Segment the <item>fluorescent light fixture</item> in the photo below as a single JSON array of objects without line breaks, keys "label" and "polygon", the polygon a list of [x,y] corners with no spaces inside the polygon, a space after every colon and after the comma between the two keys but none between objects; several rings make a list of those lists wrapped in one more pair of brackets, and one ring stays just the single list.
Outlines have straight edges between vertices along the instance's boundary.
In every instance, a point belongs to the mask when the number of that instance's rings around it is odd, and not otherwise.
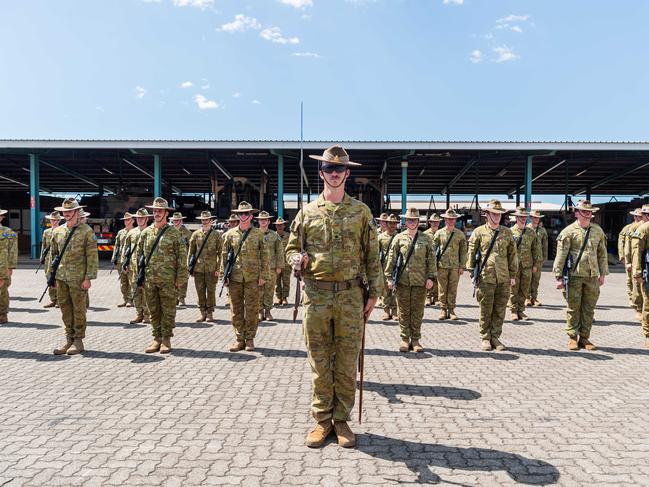
[{"label": "fluorescent light fixture", "polygon": [[507,168],[504,168],[500,170],[500,171],[497,175],[497,177],[501,177],[507,174],[508,171]]},{"label": "fluorescent light fixture", "polygon": [[584,174],[589,170],[587,169],[585,169],[575,175],[575,177],[578,177]]},{"label": "fluorescent light fixture", "polygon": [[210,160],[215,167],[220,170],[223,175],[230,180],[234,179],[233,178],[231,174],[223,167],[222,167],[220,163],[214,159],[210,159]]},{"label": "fluorescent light fixture", "polygon": [[29,185],[25,183],[21,182],[6,176],[0,175],[0,179],[3,179],[14,183],[25,187],[29,187]]},{"label": "fluorescent light fixture", "polygon": [[125,158],[121,159],[126,163],[128,164],[142,173],[146,175],[152,179],[154,179],[154,176],[150,173],[142,168],[138,165],[132,162]]},{"label": "fluorescent light fixture", "polygon": [[111,175],[114,175],[114,173],[108,169],[107,168],[103,168],[101,169]]},{"label": "fluorescent light fixture", "polygon": [[191,174],[187,169],[183,167],[182,169],[187,175],[191,175]]}]

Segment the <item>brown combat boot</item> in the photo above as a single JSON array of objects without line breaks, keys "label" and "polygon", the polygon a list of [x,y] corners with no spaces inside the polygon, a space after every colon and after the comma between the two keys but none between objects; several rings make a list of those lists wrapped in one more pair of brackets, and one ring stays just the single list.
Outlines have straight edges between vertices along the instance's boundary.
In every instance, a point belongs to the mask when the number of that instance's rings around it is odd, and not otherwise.
[{"label": "brown combat boot", "polygon": [[0,324],[3,324],[8,322],[8,319],[7,314],[0,314]]},{"label": "brown combat boot", "polygon": [[182,298],[178,301],[181,301],[178,303],[182,306],[186,306],[185,298]]},{"label": "brown combat boot", "polygon": [[337,438],[339,446],[346,448],[350,448],[356,446],[356,438],[354,434],[346,421],[334,421],[334,428]]},{"label": "brown combat boot", "polygon": [[483,351],[490,351],[492,350],[492,346],[491,341],[487,339],[483,339],[481,342],[481,347]]},{"label": "brown combat boot", "polygon": [[414,352],[418,353],[422,353],[424,350],[419,340],[413,340],[412,343],[412,348]]},{"label": "brown combat boot", "polygon": [[323,446],[327,438],[333,430],[333,426],[331,420],[326,420],[317,423],[315,427],[308,433],[305,441],[305,445],[310,448],[318,448]]},{"label": "brown combat boot", "polygon": [[433,299],[432,297],[428,297],[427,300],[427,305],[432,305],[434,304]]},{"label": "brown combat boot", "polygon": [[391,320],[392,319],[392,315],[387,311],[385,311],[382,316],[381,319],[383,321]]},{"label": "brown combat boot", "polygon": [[206,315],[206,321],[214,322],[213,312],[212,311],[208,311]]},{"label": "brown combat boot", "polygon": [[534,305],[535,307],[539,307],[542,306],[542,302],[541,302],[537,299],[534,300]]},{"label": "brown combat boot", "polygon": [[160,348],[160,353],[163,354],[169,353],[171,350],[171,337],[163,337],[162,340]]},{"label": "brown combat boot", "polygon": [[265,312],[265,316],[266,320],[271,321],[275,320],[274,319],[271,313],[271,310],[266,310]]},{"label": "brown combat boot", "polygon": [[288,300],[286,297],[283,301],[284,304],[286,305],[290,304],[288,302]]},{"label": "brown combat boot", "polygon": [[517,313],[513,312],[511,314],[511,321],[519,321],[520,319],[519,315]]},{"label": "brown combat boot", "polygon": [[134,306],[132,302],[128,301],[130,302],[127,302],[126,307],[129,308],[133,307]]},{"label": "brown combat boot", "polygon": [[265,321],[265,314],[264,310],[260,310],[259,313],[259,322],[261,322]]},{"label": "brown combat boot", "polygon": [[409,350],[409,343],[407,340],[403,339],[402,340],[399,347],[399,351],[403,353],[407,353]]},{"label": "brown combat boot", "polygon": [[281,306],[283,304],[283,300],[281,299],[276,299],[274,303],[277,306]]},{"label": "brown combat boot", "polygon": [[128,323],[133,324],[142,323],[144,318],[142,315],[137,315],[135,319],[132,320]]},{"label": "brown combat boot", "polygon": [[202,311],[200,317],[195,320],[195,321],[199,323],[201,322],[205,322],[207,318],[206,316],[206,312]]},{"label": "brown combat boot", "polygon": [[458,316],[455,314],[455,310],[453,309],[451,309],[449,315],[449,319],[452,320],[458,320]]},{"label": "brown combat boot", "polygon": [[579,342],[579,347],[589,351],[596,350],[596,346],[592,343],[586,338],[580,337]]},{"label": "brown combat boot", "polygon": [[55,302],[51,302],[43,306],[43,308],[52,308],[56,307],[56,303]]},{"label": "brown combat boot", "polygon": [[127,304],[125,301],[117,305],[118,308],[119,306],[120,308],[128,306],[127,305]]},{"label": "brown combat boot", "polygon": [[635,316],[636,320],[640,321],[641,323],[642,319],[642,313],[640,312],[636,312]]},{"label": "brown combat boot", "polygon": [[438,317],[438,320],[442,321],[447,319],[448,317],[447,310],[442,308]]},{"label": "brown combat boot", "polygon": [[534,305],[534,301],[528,298],[528,299],[525,300],[525,306],[532,306]]},{"label": "brown combat boot", "polygon": [[229,351],[231,352],[235,352],[239,351],[244,350],[245,346],[245,342],[242,340],[238,340],[229,346]]},{"label": "brown combat boot", "polygon": [[649,350],[649,337],[647,337],[645,343],[645,348],[648,348]]},{"label": "brown combat boot", "polygon": [[61,355],[66,354],[68,350],[72,345],[74,341],[74,337],[67,336],[66,339],[66,343],[57,348],[54,349],[53,352],[54,355]]},{"label": "brown combat boot", "polygon": [[151,322],[151,319],[149,315],[145,315],[143,321],[143,323],[148,324],[152,323]]},{"label": "brown combat boot", "polygon": [[571,350],[575,351],[579,349],[578,341],[577,337],[569,337],[568,345],[568,349]]},{"label": "brown combat boot", "polygon": [[149,346],[145,349],[145,353],[154,353],[159,351],[161,347],[161,337],[154,337],[153,340]]},{"label": "brown combat boot", "polygon": [[84,347],[83,342],[81,338],[74,338],[73,344],[69,347],[67,351],[67,355],[75,355],[80,353],[84,351]]},{"label": "brown combat boot", "polygon": [[491,341],[491,343],[493,347],[497,351],[502,351],[506,350],[506,348],[504,344],[497,338],[492,338]]},{"label": "brown combat boot", "polygon": [[527,315],[523,312],[522,311],[519,315],[520,319],[522,320],[526,320],[528,319],[528,315]]},{"label": "brown combat boot", "polygon": [[254,343],[253,339],[249,339],[245,341],[245,350],[249,352],[255,351],[254,350]]}]

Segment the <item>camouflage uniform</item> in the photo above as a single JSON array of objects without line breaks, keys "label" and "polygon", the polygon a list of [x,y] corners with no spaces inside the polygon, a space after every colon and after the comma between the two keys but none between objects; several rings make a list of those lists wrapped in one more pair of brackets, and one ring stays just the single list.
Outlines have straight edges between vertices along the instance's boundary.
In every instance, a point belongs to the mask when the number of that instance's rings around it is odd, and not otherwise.
[{"label": "camouflage uniform", "polygon": [[285,248],[280,237],[275,231],[268,229],[264,234],[264,245],[268,252],[269,270],[269,278],[260,291],[260,295],[259,312],[270,313],[273,306],[273,294],[278,276],[276,269],[285,267],[285,263],[283,250]]},{"label": "camouflage uniform", "polygon": [[[426,298],[426,283],[428,279],[435,282],[437,271],[435,252],[432,239],[429,233],[418,231],[419,235],[414,249],[407,264],[402,268],[396,290],[396,295],[401,338],[405,342],[413,342],[421,339],[421,330]],[[406,264],[406,259],[415,238],[409,235],[408,230],[404,230],[395,237],[388,255],[384,275],[386,279],[390,279],[398,256],[401,255],[403,264]]]},{"label": "camouflage uniform", "polygon": [[200,255],[197,259],[194,268],[193,276],[198,297],[198,305],[202,316],[214,312],[216,301],[216,286],[219,278],[215,275],[219,270],[222,248],[222,237],[217,231],[212,230],[207,243],[203,246],[203,243],[207,232],[200,228],[193,232],[189,241],[189,248],[187,266],[192,256],[197,256],[199,249],[204,246]]},{"label": "camouflage uniform", "polygon": [[137,226],[128,232],[126,239],[127,244],[124,249],[122,257],[123,260],[129,248],[133,249],[128,268],[128,274],[130,285],[132,292],[132,302],[136,310],[137,316],[136,320],[149,320],[150,315],[143,289],[137,287],[136,283],[137,279],[137,269],[138,263],[137,254],[137,250],[142,230]]},{"label": "camouflage uniform", "polygon": [[[65,336],[80,339],[85,338],[86,326],[87,297],[88,291],[81,288],[82,282],[87,279],[92,280],[97,278],[98,262],[97,239],[91,227],[86,224],[79,223],[61,259],[56,276],[57,301],[60,307],[65,328]],[[51,249],[50,253],[53,259],[62,252],[67,236],[71,231],[67,224],[63,224],[52,231]]]},{"label": "camouflage uniform", "polygon": [[[501,336],[505,313],[510,291],[510,280],[515,278],[518,273],[518,261],[514,239],[509,228],[499,224],[499,232],[490,255],[482,270],[476,295],[480,306],[480,333],[482,340],[490,340],[497,339]],[[469,239],[467,261],[466,267],[471,273],[476,265],[476,251],[480,249],[483,262],[495,231],[490,228],[487,223],[476,228]]]},{"label": "camouflage uniform", "polygon": [[[566,331],[569,337],[576,338],[588,339],[591,332],[595,307],[600,294],[600,286],[597,278],[608,275],[608,267],[606,241],[605,235],[600,226],[594,223],[590,223],[591,231],[581,259],[577,266],[572,269],[569,287],[569,298],[567,302],[567,316]],[[571,254],[575,263],[582,247],[587,229],[581,228],[577,220],[562,230],[557,239],[557,252],[553,267],[553,271],[556,279],[561,280],[564,264],[569,254]],[[562,294],[566,297],[565,289]]]},{"label": "camouflage uniform", "polygon": [[[369,298],[377,299],[382,291],[383,281],[378,253],[377,234],[372,214],[367,206],[346,194],[339,205],[328,201],[321,195],[303,208],[292,223],[290,236],[286,251],[287,263],[303,248],[309,259],[303,272],[304,278],[303,300],[304,310],[303,326],[312,378],[313,392],[310,412],[319,423],[327,420],[348,421],[355,400],[356,370],[364,324],[363,306],[363,293],[358,280],[367,280],[369,287]],[[304,238],[303,246],[299,245],[302,234]]]},{"label": "camouflage uniform", "polygon": [[542,255],[538,239],[534,230],[525,225],[522,230],[515,224],[510,230],[514,239],[518,261],[518,270],[515,276],[515,283],[510,290],[509,306],[512,314],[525,319],[525,302],[529,297],[530,289],[532,278],[532,266],[540,267],[542,260]]},{"label": "camouflage uniform", "polygon": [[223,240],[220,274],[223,275],[228,253],[231,248],[235,254],[241,249],[229,278],[228,286],[232,323],[235,333],[237,342],[242,343],[254,339],[258,330],[260,288],[258,282],[260,278],[266,280],[270,279],[270,272],[268,252],[264,240],[264,233],[258,228],[250,227],[248,236],[241,248],[241,241],[245,232],[238,226],[224,233]]},{"label": "camouflage uniform", "polygon": [[[437,302],[439,297],[438,284],[437,279],[433,279],[433,287],[429,290],[427,290],[427,296],[429,299],[429,304],[433,304]],[[427,235],[432,241],[435,234],[438,230],[433,230],[433,228],[427,228],[423,233]],[[430,218],[439,218],[439,215],[433,214]],[[435,253],[438,250],[435,248]]]},{"label": "camouflage uniform", "polygon": [[158,234],[164,227],[160,229],[153,224],[143,230],[139,236],[135,255],[137,262],[142,256],[147,261],[145,273],[144,293],[151,320],[152,337],[172,338],[175,325],[177,288],[184,284],[188,277],[186,262],[187,258],[185,247],[181,244],[181,233],[174,226],[168,226],[165,232],[159,241],[155,250],[149,259],[151,248]]},{"label": "camouflage uniform", "polygon": [[[386,314],[390,316],[398,316],[396,290],[390,290],[387,285],[387,280],[390,276],[384,276],[384,284],[382,298],[382,304]],[[385,272],[386,267],[391,245],[396,239],[398,232],[391,234],[387,231],[385,232],[381,232],[378,237],[379,252],[383,257],[383,271]]]},{"label": "camouflage uniform", "polygon": [[11,271],[16,268],[18,251],[16,233],[8,227],[0,225],[0,278],[4,281],[2,286],[0,286],[0,323],[6,322],[9,309],[9,289],[11,282]]},{"label": "camouflage uniform", "polygon": [[[644,222],[640,221],[631,224],[626,233],[624,240],[623,256],[624,258],[625,268],[627,272],[627,290],[630,291],[630,302],[632,306],[638,313],[642,313],[643,307],[643,294],[640,283],[633,279],[633,269],[626,269],[627,264],[631,265],[635,256],[636,250],[633,244],[634,240],[633,236],[637,230],[641,227]],[[631,285],[629,290],[629,280]]]},{"label": "camouflage uniform", "polygon": [[[454,228],[452,232],[453,236],[451,241],[439,262],[437,262],[437,276],[440,305],[442,311],[453,312],[456,306],[457,292],[460,274],[459,273],[460,269],[464,269],[467,253],[467,242],[466,237],[461,230]],[[444,226],[433,235],[433,246],[441,252],[446,245],[450,236],[450,232]]]},{"label": "camouflage uniform", "polygon": [[[190,241],[193,234],[185,225],[181,225],[179,229],[181,236],[181,243],[184,247],[185,253],[187,254],[189,249]],[[187,295],[187,290],[189,279],[188,275],[187,278],[181,286],[177,289],[177,303],[184,303]],[[212,234],[217,234],[216,230]]]},{"label": "camouflage uniform", "polygon": [[541,253],[542,260],[536,263],[536,271],[532,271],[532,278],[530,290],[530,300],[532,304],[536,303],[538,300],[538,292],[542,271],[543,263],[548,260],[548,235],[546,229],[540,225],[537,226],[535,230],[530,224],[529,226],[530,230],[535,231],[538,241]]},{"label": "camouflage uniform", "polygon": [[[44,265],[46,279],[49,279],[51,268],[51,240],[52,236],[53,228],[47,228],[43,233],[42,238],[41,251],[40,256],[40,260]],[[51,287],[48,289],[48,293],[50,300],[50,302],[55,305],[57,304],[57,293],[55,287]],[[49,249],[47,255],[43,258],[46,249]]]},{"label": "camouflage uniform", "polygon": [[[630,262],[632,265],[632,275],[634,280],[643,278],[643,271],[645,268],[644,258],[646,253],[649,248],[649,222],[642,222],[640,226],[635,230],[631,237],[633,249],[633,258]],[[637,285],[642,294],[643,301],[642,316],[641,323],[643,332],[646,339],[646,347],[649,348],[649,283],[642,282]]]},{"label": "camouflage uniform", "polygon": [[131,287],[128,273],[122,270],[123,259],[122,258],[124,254],[123,250],[127,243],[128,230],[124,228],[117,233],[113,253],[111,260],[114,260],[119,274],[120,290],[122,295],[123,303],[131,303]]},{"label": "camouflage uniform", "polygon": [[277,233],[281,240],[281,264],[282,270],[281,274],[277,276],[276,287],[276,295],[278,302],[281,302],[288,299],[290,291],[290,284],[292,273],[292,267],[286,263],[284,259],[285,251],[288,241],[290,235],[288,231],[282,234]]}]

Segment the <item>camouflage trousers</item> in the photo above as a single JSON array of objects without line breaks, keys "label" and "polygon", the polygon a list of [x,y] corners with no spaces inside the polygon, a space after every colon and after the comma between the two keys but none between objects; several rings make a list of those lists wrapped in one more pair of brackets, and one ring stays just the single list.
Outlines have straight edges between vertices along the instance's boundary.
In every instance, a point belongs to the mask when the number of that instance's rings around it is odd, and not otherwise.
[{"label": "camouflage trousers", "polygon": [[624,264],[627,278],[626,280],[627,288],[627,292],[629,299],[629,300],[635,307],[635,303],[633,299],[634,280],[633,277],[632,269],[628,269],[626,268],[626,264]]},{"label": "camouflage trousers", "polygon": [[11,277],[7,277],[4,281],[3,285],[0,288],[0,315],[6,315],[9,310],[9,289],[11,282]]},{"label": "camouflage trousers", "polygon": [[384,308],[385,312],[391,315],[398,316],[397,299],[395,291],[389,289],[387,283],[387,279],[384,278],[384,282],[383,293],[381,297],[382,303],[382,307]]},{"label": "camouflage trousers", "polygon": [[189,280],[189,275],[187,279],[179,288],[178,287],[176,292],[177,296],[177,301],[186,299]]},{"label": "camouflage trousers", "polygon": [[400,336],[404,341],[415,340],[421,339],[421,328],[423,319],[427,290],[424,286],[397,285],[396,296],[398,307],[398,315],[400,331]]},{"label": "camouflage trousers", "polygon": [[641,323],[644,336],[649,339],[649,286],[645,283],[637,283],[642,293],[643,300],[642,315],[642,319]]},{"label": "camouflage trousers", "polygon": [[304,310],[303,327],[309,363],[312,373],[312,389],[311,414],[317,422],[333,419],[343,421],[349,420],[355,400],[357,364],[364,324],[363,315],[363,294],[359,287],[337,292],[318,289],[307,283],[304,287],[303,300]]},{"label": "camouflage trousers", "polygon": [[[198,297],[198,304],[199,308],[202,313],[206,312],[211,313],[214,311],[216,302],[216,287],[218,279],[214,274],[214,272],[202,271],[203,272],[195,271],[194,274],[194,282]],[[181,297],[180,290],[179,292],[179,297]]]},{"label": "camouflage trousers", "polygon": [[530,294],[529,298],[533,301],[536,301],[538,297],[538,291],[540,283],[542,272],[542,267],[540,264],[536,271],[537,272],[532,272],[531,282],[530,289]]},{"label": "camouflage trousers", "polygon": [[[129,271],[129,280],[133,298],[132,299],[133,306],[135,307],[136,311],[138,317],[143,317],[147,318],[151,315],[147,306],[145,295],[143,289],[137,287],[136,283],[137,277],[136,273],[133,271]],[[174,297],[174,303],[175,301],[175,295]]]},{"label": "camouflage trousers", "polygon": [[[594,316],[594,312],[600,293],[600,289],[598,278],[594,277],[573,277],[570,278],[569,291],[569,298],[567,301],[567,310],[566,333],[571,337],[580,337],[588,339],[590,336]],[[563,293],[565,300],[566,294],[565,289]]]},{"label": "camouflage trousers", "polygon": [[123,303],[131,303],[132,299],[131,285],[128,273],[126,272],[120,271],[119,274],[120,291],[122,295]]},{"label": "camouflage trousers", "polygon": [[78,281],[68,282],[56,279],[57,301],[61,310],[66,336],[76,338],[85,338],[86,326],[87,301],[88,291],[81,288],[82,281]]},{"label": "camouflage trousers", "polygon": [[526,307],[525,302],[529,296],[532,277],[532,268],[523,268],[519,266],[518,272],[515,278],[515,284],[511,286],[509,300],[509,306],[512,313],[520,314],[524,312]]},{"label": "camouflage trousers", "polygon": [[292,273],[292,268],[289,266],[285,266],[283,269],[281,275],[277,276],[276,283],[276,296],[278,300],[283,300],[288,298],[290,291],[290,284]]},{"label": "camouflage trousers", "polygon": [[494,283],[486,283],[481,281],[476,292],[477,299],[480,306],[480,313],[479,326],[481,339],[489,340],[493,338],[499,338],[501,334],[510,292],[510,282]]},{"label": "camouflage trousers", "polygon": [[228,288],[232,324],[234,328],[237,341],[242,341],[254,339],[256,335],[258,327],[259,297],[260,299],[261,290],[256,280],[245,282],[237,282],[229,281]]},{"label": "camouflage trousers", "polygon": [[643,308],[644,296],[643,292],[642,287],[645,287],[642,284],[637,282],[636,280],[632,279],[632,286],[631,301],[635,310],[642,313]]},{"label": "camouflage trousers", "polygon": [[270,274],[270,278],[264,285],[260,290],[259,307],[259,311],[264,310],[271,310],[273,307],[273,294],[275,289],[276,283],[278,276],[273,269]]},{"label": "camouflage trousers", "polygon": [[439,294],[440,308],[443,310],[454,310],[456,306],[457,292],[460,276],[458,268],[438,268],[437,275],[438,288]]},{"label": "camouflage trousers", "polygon": [[146,301],[150,315],[151,322],[152,336],[157,337],[174,337],[173,330],[175,326],[176,308],[176,295],[177,291],[174,283],[151,283],[145,280],[144,292]]},{"label": "camouflage trousers", "polygon": [[[49,287],[48,290],[48,294],[51,303],[57,304],[57,291],[56,287]],[[49,278],[49,275],[46,275],[46,283]]]}]

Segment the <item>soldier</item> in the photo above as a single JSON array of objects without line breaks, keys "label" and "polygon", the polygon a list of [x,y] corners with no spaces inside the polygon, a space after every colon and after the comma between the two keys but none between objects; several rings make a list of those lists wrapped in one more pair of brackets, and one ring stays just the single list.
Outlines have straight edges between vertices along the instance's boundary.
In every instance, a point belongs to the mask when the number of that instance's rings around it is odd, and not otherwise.
[{"label": "soldier", "polygon": [[[321,447],[334,429],[341,447],[355,446],[355,436],[347,424],[355,399],[357,363],[364,329],[364,321],[371,313],[382,290],[383,278],[378,254],[377,233],[370,209],[364,204],[344,193],[345,181],[350,177],[350,166],[360,165],[350,161],[347,152],[338,145],[325,150],[323,156],[309,156],[320,161],[319,176],[324,182],[324,189],[317,199],[302,208],[291,225],[291,234],[286,250],[287,261],[294,267],[302,269],[304,288],[303,302],[304,310],[303,326],[313,385],[311,412],[318,424],[308,433],[305,444],[309,447]],[[364,290],[367,285],[368,289],[364,302]]]},{"label": "soldier", "polygon": [[[388,213],[383,212],[379,217],[375,217],[375,221],[380,225],[377,228],[377,237],[382,235],[387,232],[387,225]],[[384,295],[380,295],[375,307],[380,308],[385,308]],[[387,253],[384,253],[382,265],[384,265],[385,261],[387,258]],[[384,284],[384,293],[389,293],[389,289],[387,292]]]},{"label": "soldier", "polygon": [[480,330],[482,350],[489,351],[495,348],[498,352],[507,349],[500,340],[510,289],[516,283],[515,278],[518,272],[518,261],[514,239],[510,229],[500,224],[502,215],[506,213],[499,200],[492,199],[485,208],[486,223],[476,228],[469,239],[467,261],[466,267],[472,274],[477,265],[481,269],[477,279],[477,299],[480,306]]},{"label": "soldier", "polygon": [[[228,288],[231,312],[231,318],[236,337],[235,341],[228,349],[233,352],[243,350],[254,351],[254,339],[257,333],[260,289],[270,278],[268,251],[265,245],[263,232],[259,229],[252,226],[253,214],[257,212],[249,203],[242,201],[238,206],[238,210],[231,210],[239,215],[239,225],[227,231],[223,237],[221,265],[221,272]],[[235,257],[234,262],[230,262],[232,270],[229,276],[224,275],[225,266],[228,262],[228,253]]]},{"label": "soldier", "polygon": [[[428,221],[429,225],[428,229],[423,232],[430,237],[431,241],[438,230],[440,225],[441,219],[437,213],[430,214]],[[428,305],[434,305],[438,300],[438,284],[436,278],[433,283],[433,287],[427,292],[428,301]]]},{"label": "soldier", "polygon": [[[604,284],[608,269],[606,237],[601,227],[591,221],[598,208],[592,206],[591,202],[587,200],[580,200],[574,210],[577,220],[562,230],[557,239],[557,253],[554,261],[553,270],[557,282],[556,289],[564,289],[563,294],[567,301],[567,318],[566,331],[569,337],[568,348],[573,351],[582,348],[593,351],[595,347],[589,340],[592,326],[595,307],[600,293],[600,287]],[[567,291],[562,278],[565,263],[570,255],[572,262]]]},{"label": "soldier", "polygon": [[214,321],[213,313],[215,308],[216,296],[216,286],[218,281],[222,246],[222,237],[213,227],[214,218],[209,211],[202,211],[198,218],[202,227],[193,232],[189,241],[188,268],[194,260],[192,274],[197,292],[200,315],[196,322]]},{"label": "soldier", "polygon": [[128,272],[126,272],[122,269],[123,259],[122,261],[124,247],[127,245],[127,236],[129,231],[132,230],[134,222],[133,215],[127,211],[121,219],[124,223],[124,228],[118,231],[115,240],[115,244],[111,260],[117,267],[120,285],[120,289],[122,296],[122,303],[117,305],[119,307],[132,307],[132,292]]},{"label": "soldier", "polygon": [[56,355],[66,354],[74,355],[84,351],[83,339],[86,331],[87,293],[91,286],[91,281],[97,277],[98,261],[97,239],[92,229],[86,224],[80,223],[81,212],[83,207],[73,198],[66,198],[60,207],[55,207],[56,211],[62,212],[66,224],[56,228],[52,233],[50,252],[53,260],[58,256],[60,261],[56,276],[57,301],[60,307],[65,328],[66,342],[52,352]]},{"label": "soldier", "polygon": [[459,214],[450,208],[440,216],[445,219],[445,227],[437,231],[433,237],[433,244],[437,252],[437,276],[440,306],[439,320],[449,319],[458,320],[455,310],[459,280],[464,271],[467,253],[467,242],[466,237],[462,231],[456,228],[456,222]]},{"label": "soldier", "polygon": [[[139,208],[135,214],[135,218],[137,226],[128,232],[126,240],[126,245],[124,249],[123,262],[130,260],[125,270],[128,274],[132,293],[132,300],[133,304],[136,309],[136,317],[129,324],[146,323],[150,323],[150,316],[143,290],[136,285],[137,275],[137,249],[140,236],[142,232],[147,228],[148,220],[150,216],[146,208]],[[126,256],[130,253],[130,257]]]},{"label": "soldier", "polygon": [[545,216],[538,210],[532,210],[530,213],[530,229],[536,233],[541,252],[542,260],[536,265],[536,269],[533,271],[529,298],[526,302],[526,305],[535,306],[542,306],[542,303],[538,299],[538,292],[542,270],[543,263],[548,260],[548,235],[546,229],[540,225],[540,220]]},{"label": "soldier", "polygon": [[528,317],[525,313],[525,302],[529,297],[532,275],[541,264],[543,258],[536,233],[526,225],[528,214],[525,207],[522,206],[517,208],[513,216],[516,216],[516,224],[510,229],[516,245],[516,253],[518,257],[518,271],[515,277],[515,283],[511,286],[509,302],[512,321],[526,320]]},{"label": "soldier", "polygon": [[227,222],[228,222],[228,229],[230,229],[237,228],[239,224],[240,220],[239,216],[235,213],[233,213],[229,218]]},{"label": "soldier", "polygon": [[[392,244],[397,235],[397,227],[399,220],[396,215],[389,215],[386,220],[387,227],[385,232],[379,234],[378,241],[380,262],[382,267],[382,271],[385,272],[389,252]],[[381,297],[384,313],[381,320],[392,320],[394,316],[398,316],[396,292],[387,286],[387,277],[384,281],[383,293]]]},{"label": "soldier", "polygon": [[[18,246],[17,245],[17,236],[15,232],[9,228],[0,224],[0,320],[0,324],[8,323],[9,299],[9,288],[11,284],[11,278],[13,271],[17,265]],[[0,223],[8,212],[7,210],[0,210]]]},{"label": "soldier", "polygon": [[643,214],[643,208],[648,205],[643,205],[643,207],[635,209],[632,213],[634,222],[624,227],[618,239],[618,253],[620,249],[620,240],[622,240],[622,254],[620,260],[624,263],[627,274],[627,289],[631,306],[636,312],[636,319],[642,322],[643,298],[642,291],[637,281],[632,278],[632,263],[635,250],[632,244],[634,239],[632,237],[636,230],[649,218],[649,214]]},{"label": "soldier", "polygon": [[[179,212],[174,212],[172,216],[169,220],[173,225],[181,234],[181,243],[185,249],[185,253],[187,253],[189,248],[189,244],[192,233],[184,224],[183,220],[185,217]],[[182,286],[178,289],[177,306],[186,306],[187,287],[189,279],[187,279]]]},{"label": "soldier", "polygon": [[166,200],[160,197],[156,197],[151,205],[145,207],[151,209],[154,223],[143,230],[138,238],[136,258],[139,263],[144,258],[145,271],[144,292],[147,305],[150,313],[153,342],[145,349],[145,353],[169,353],[171,349],[171,339],[175,325],[177,292],[183,285],[188,276],[186,263],[187,257],[185,248],[181,242],[181,233],[172,225],[168,225],[167,219],[170,211],[175,210],[168,205]]},{"label": "soldier", "polygon": [[649,264],[648,260],[649,256],[649,205],[643,205],[641,212],[644,220],[631,236],[631,242],[632,252],[627,252],[627,257],[632,255],[631,265],[634,284],[641,293],[642,297],[642,305],[641,322],[643,333],[645,337],[645,347],[649,349]]},{"label": "soldier", "polygon": [[[40,263],[45,266],[45,271],[46,279],[49,279],[51,260],[51,239],[53,230],[57,228],[61,222],[62,218],[59,212],[54,211],[50,214],[45,216],[46,219],[50,221],[50,227],[43,232],[40,259]],[[50,298],[50,302],[42,307],[46,308],[52,308],[57,306],[56,290],[55,286],[48,289],[48,293]]]},{"label": "soldier", "polygon": [[[420,342],[421,336],[421,330],[427,291],[432,288],[437,272],[436,260],[432,237],[425,232],[419,232],[419,211],[415,208],[409,208],[406,213],[400,216],[405,219],[406,229],[396,236],[391,246],[384,272],[388,287],[392,289],[396,288],[396,294],[401,342],[399,348],[399,352],[407,352],[411,349],[418,353],[424,352],[423,347]],[[400,255],[401,266],[397,269],[397,275],[393,277],[393,271]]]},{"label": "soldier", "polygon": [[281,273],[277,276],[276,293],[277,300],[276,305],[288,304],[288,298],[290,290],[290,281],[292,273],[291,266],[287,264],[284,257],[286,246],[288,242],[289,234],[285,232],[286,221],[279,217],[275,222],[276,232],[280,238],[282,246],[281,259],[283,265]]},{"label": "soldier", "polygon": [[388,214],[384,212],[375,220],[379,223],[379,227],[377,232],[378,234],[379,235],[386,232],[387,230],[387,224]]},{"label": "soldier", "polygon": [[259,321],[269,320],[273,320],[271,312],[273,304],[273,292],[275,288],[276,280],[281,273],[286,261],[283,252],[284,247],[278,234],[274,231],[269,229],[270,220],[272,217],[265,211],[263,211],[256,217],[259,223],[259,227],[264,234],[264,245],[267,250],[270,269],[269,278],[260,291],[259,316]]}]

